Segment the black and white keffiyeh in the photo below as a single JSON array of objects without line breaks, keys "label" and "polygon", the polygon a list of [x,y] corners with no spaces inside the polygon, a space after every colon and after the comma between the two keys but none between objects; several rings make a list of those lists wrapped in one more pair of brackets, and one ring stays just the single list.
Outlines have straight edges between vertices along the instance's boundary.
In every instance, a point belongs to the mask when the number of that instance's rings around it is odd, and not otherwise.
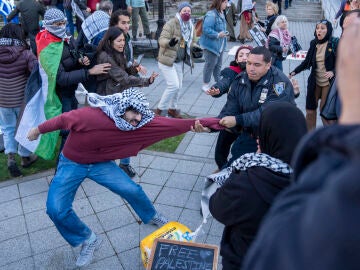
[{"label": "black and white keffiyeh", "polygon": [[293,172],[291,167],[286,163],[279,159],[275,158],[263,153],[248,153],[243,155],[239,158],[234,161],[231,165],[220,172],[215,174],[209,175],[208,178],[215,182],[220,186],[224,184],[229,177],[232,172],[240,171],[244,171],[252,167],[264,167],[275,172],[279,172],[285,174],[290,174]]},{"label": "black and white keffiyeh", "polygon": [[0,38],[0,46],[25,46],[25,45],[21,40],[10,38]]},{"label": "black and white keffiyeh", "polygon": [[[149,105],[144,94],[137,90],[133,89],[128,89],[120,93],[112,94],[114,95],[103,96],[93,93],[86,93],[87,97],[88,104],[92,107],[97,107],[101,108],[104,113],[114,121],[116,126],[121,130],[125,131],[129,131],[134,130],[143,126],[151,121],[154,117],[154,112],[149,109]],[[129,106],[133,108],[142,114],[142,118],[139,124],[135,127],[129,123],[122,117]]]},{"label": "black and white keffiyeh", "polygon": [[99,10],[100,11],[95,11],[92,15],[86,18],[83,22],[81,26],[82,29],[84,34],[90,43],[92,39],[98,35],[100,33],[108,29],[109,27],[109,22],[110,18],[109,14],[103,11]]}]

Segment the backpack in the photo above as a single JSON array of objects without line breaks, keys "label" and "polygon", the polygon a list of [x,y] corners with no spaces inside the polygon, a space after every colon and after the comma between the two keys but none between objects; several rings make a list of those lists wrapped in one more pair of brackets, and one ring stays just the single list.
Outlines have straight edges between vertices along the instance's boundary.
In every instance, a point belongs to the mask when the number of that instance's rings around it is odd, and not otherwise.
[{"label": "backpack", "polygon": [[204,17],[201,17],[195,24],[195,35],[196,37],[200,37],[202,34],[203,23]]}]

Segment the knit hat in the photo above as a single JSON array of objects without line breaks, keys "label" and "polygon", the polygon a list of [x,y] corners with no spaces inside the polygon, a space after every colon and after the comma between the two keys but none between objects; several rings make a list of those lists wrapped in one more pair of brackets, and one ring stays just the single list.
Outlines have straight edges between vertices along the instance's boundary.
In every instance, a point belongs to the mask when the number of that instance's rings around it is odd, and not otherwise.
[{"label": "knit hat", "polygon": [[247,49],[251,51],[253,48],[252,46],[248,45],[243,45],[239,47],[237,51],[239,51],[243,49]]},{"label": "knit hat", "polygon": [[46,25],[51,25],[56,22],[67,21],[67,19],[64,13],[60,10],[56,8],[51,8],[47,10],[44,15],[43,25],[48,26]]},{"label": "knit hat", "polygon": [[183,8],[188,7],[191,9],[192,9],[192,7],[189,2],[181,2],[178,6],[178,12],[180,13]]}]

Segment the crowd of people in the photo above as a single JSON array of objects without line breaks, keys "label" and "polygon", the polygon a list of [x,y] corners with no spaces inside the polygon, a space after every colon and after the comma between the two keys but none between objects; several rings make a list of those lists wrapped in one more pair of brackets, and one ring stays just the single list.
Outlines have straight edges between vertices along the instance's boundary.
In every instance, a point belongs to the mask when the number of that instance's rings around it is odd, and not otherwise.
[{"label": "crowd of people", "polygon": [[[147,69],[134,59],[132,42],[138,39],[138,16],[141,18],[146,38],[151,38],[144,0],[120,1],[56,1],[46,8],[41,0],[26,0],[21,2],[8,17],[9,21],[20,12],[22,24],[7,23],[0,31],[0,127],[4,135],[4,145],[9,174],[14,177],[23,175],[15,159],[17,153],[21,158],[21,166],[25,168],[39,160],[37,155],[15,140],[17,124],[23,116],[21,112],[23,102],[28,103],[33,96],[29,90],[39,78],[51,109],[36,108],[45,119],[26,131],[28,142],[40,141],[43,136],[56,131],[62,137],[56,171],[49,188],[46,206],[47,213],[64,239],[72,246],[82,246],[76,265],[80,267],[90,264],[95,250],[99,248],[102,240],[74,212],[72,205],[77,190],[85,178],[89,178],[125,199],[144,223],[162,226],[169,221],[165,214],[157,211],[141,186],[130,179],[137,174],[130,164],[130,157],[155,142],[190,131],[199,132],[218,132],[215,153],[216,170],[210,179],[220,187],[209,198],[209,209],[214,218],[225,225],[221,242],[222,265],[224,270],[247,269],[267,269],[269,265],[277,269],[355,269],[360,242],[356,236],[358,222],[357,191],[357,177],[360,152],[359,116],[360,84],[357,68],[360,62],[360,56],[352,53],[360,44],[360,7],[357,0],[343,1],[335,20],[341,16],[343,33],[340,38],[334,37],[332,23],[324,18],[317,22],[305,59],[289,74],[283,74],[282,62],[291,52],[291,37],[286,16],[281,15],[281,1],[267,2],[265,7],[267,18],[261,21],[255,14],[255,3],[246,0],[238,1],[240,16],[240,45],[228,67],[222,68],[227,42],[235,42],[235,32],[230,28],[236,25],[235,4],[226,0],[213,0],[203,19],[202,34],[198,39],[192,19],[192,5],[188,2],[179,2],[176,14],[164,26],[159,36],[158,66],[166,83],[161,99],[153,111],[141,89],[154,83],[159,74],[153,71],[149,76]],[[201,90],[214,99],[227,94],[226,102],[216,117],[184,120],[179,107],[179,93],[182,87],[185,64],[194,69],[194,50],[203,51],[204,63]],[[311,69],[307,83],[305,116],[296,106],[295,99],[299,90],[294,76],[306,69]],[[244,44],[252,39],[248,31],[256,22],[268,38],[265,46],[254,47]],[[79,108],[75,93],[80,82],[86,86],[86,107]],[[318,106],[320,109],[324,128],[315,131]],[[328,95],[338,97],[330,107]],[[335,236],[333,245],[328,244],[329,235]],[[336,117],[330,119],[326,117],[330,109]],[[291,6],[291,1],[285,0],[285,10]],[[72,11],[78,20],[74,27]],[[76,28],[78,38],[73,37]],[[318,250],[325,250],[320,256]]]}]

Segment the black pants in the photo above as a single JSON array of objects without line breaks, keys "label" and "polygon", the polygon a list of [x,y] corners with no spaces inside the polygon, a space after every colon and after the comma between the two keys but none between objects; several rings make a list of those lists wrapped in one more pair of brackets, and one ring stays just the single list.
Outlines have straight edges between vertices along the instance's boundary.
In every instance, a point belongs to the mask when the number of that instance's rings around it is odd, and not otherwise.
[{"label": "black pants", "polygon": [[228,158],[230,151],[231,146],[238,136],[238,135],[225,130],[221,130],[218,137],[215,150],[215,161],[217,165],[220,170],[227,166],[228,161]]}]

